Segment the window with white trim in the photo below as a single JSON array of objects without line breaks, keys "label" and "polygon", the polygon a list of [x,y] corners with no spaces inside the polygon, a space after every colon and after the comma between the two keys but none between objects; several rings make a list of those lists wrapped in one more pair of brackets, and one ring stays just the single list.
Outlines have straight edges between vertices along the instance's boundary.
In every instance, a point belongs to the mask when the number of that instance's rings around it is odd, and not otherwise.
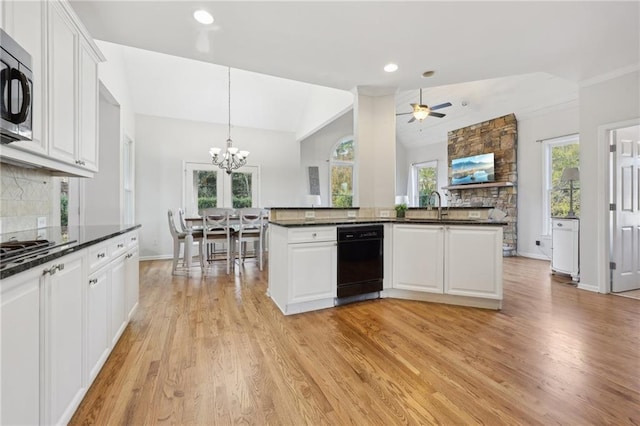
[{"label": "window with white trim", "polygon": [[[543,235],[551,235],[551,217],[565,217],[569,211],[570,199],[569,184],[560,180],[564,169],[572,167],[579,167],[579,135],[575,134],[556,138],[543,140],[543,177],[544,181],[542,209],[543,227]],[[575,213],[579,217],[580,205],[580,192],[579,185],[574,184],[573,203]]]},{"label": "window with white trim", "polygon": [[330,156],[330,204],[331,207],[352,207],[353,203],[355,183],[355,170],[356,162],[355,143],[351,135],[338,141],[332,148]]},{"label": "window with white trim", "polygon": [[413,163],[411,170],[411,183],[412,187],[411,189],[410,206],[417,207],[426,207],[429,203],[430,193],[437,190],[438,186],[438,164],[437,160],[433,160],[414,164]]}]

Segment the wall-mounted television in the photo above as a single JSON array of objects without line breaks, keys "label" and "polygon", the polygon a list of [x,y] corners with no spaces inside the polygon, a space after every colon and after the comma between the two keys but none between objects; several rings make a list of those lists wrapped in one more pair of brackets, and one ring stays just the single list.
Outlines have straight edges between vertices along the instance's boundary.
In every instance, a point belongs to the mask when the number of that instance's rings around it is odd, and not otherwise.
[{"label": "wall-mounted television", "polygon": [[478,155],[460,158],[452,160],[452,175],[451,184],[456,185],[480,183],[495,182],[494,159],[494,153],[487,153]]}]

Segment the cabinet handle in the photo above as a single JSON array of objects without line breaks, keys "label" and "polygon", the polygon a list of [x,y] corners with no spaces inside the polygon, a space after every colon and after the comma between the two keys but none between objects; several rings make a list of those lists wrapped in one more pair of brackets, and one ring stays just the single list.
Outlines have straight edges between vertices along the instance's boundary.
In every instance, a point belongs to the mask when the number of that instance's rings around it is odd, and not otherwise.
[{"label": "cabinet handle", "polygon": [[105,257],[105,253],[103,252],[97,254],[97,258],[103,258]]},{"label": "cabinet handle", "polygon": [[97,278],[93,278],[95,279],[90,279],[89,281],[89,285],[93,285],[97,284],[98,280]]},{"label": "cabinet handle", "polygon": [[317,237],[317,233],[314,232],[312,235],[313,238],[316,238]]},{"label": "cabinet handle", "polygon": [[134,254],[130,253],[126,255],[127,260],[128,259],[134,256],[132,255]]},{"label": "cabinet handle", "polygon": [[77,160],[74,162],[78,165],[82,165],[83,166],[87,164],[83,161],[81,160]]},{"label": "cabinet handle", "polygon": [[121,243],[116,246],[119,248],[123,248],[124,247],[124,243]]},{"label": "cabinet handle", "polygon": [[49,269],[45,269],[43,272],[43,275],[50,274],[48,275],[53,275],[57,272],[55,271],[63,270],[64,268],[64,264],[60,264],[56,265],[52,265]]},{"label": "cabinet handle", "polygon": [[137,241],[137,237],[133,237],[132,236],[131,241]]},{"label": "cabinet handle", "polygon": [[559,227],[562,227],[564,225],[561,223],[557,223],[558,228]]}]

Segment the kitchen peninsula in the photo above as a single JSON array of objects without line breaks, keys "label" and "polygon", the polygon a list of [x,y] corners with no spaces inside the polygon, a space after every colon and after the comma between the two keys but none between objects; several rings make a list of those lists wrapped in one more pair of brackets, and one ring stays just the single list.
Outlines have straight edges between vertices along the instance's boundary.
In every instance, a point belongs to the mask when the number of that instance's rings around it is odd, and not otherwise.
[{"label": "kitchen peninsula", "polygon": [[433,212],[415,210],[408,218],[356,217],[292,218],[279,212],[272,216],[269,234],[269,279],[268,294],[285,315],[337,306],[341,301],[337,297],[338,244],[337,235],[338,228],[381,224],[384,230],[383,253],[383,286],[379,296],[496,309],[500,309],[502,302],[502,238],[504,222],[485,218],[471,219],[466,211],[451,218],[440,220],[429,217]]}]

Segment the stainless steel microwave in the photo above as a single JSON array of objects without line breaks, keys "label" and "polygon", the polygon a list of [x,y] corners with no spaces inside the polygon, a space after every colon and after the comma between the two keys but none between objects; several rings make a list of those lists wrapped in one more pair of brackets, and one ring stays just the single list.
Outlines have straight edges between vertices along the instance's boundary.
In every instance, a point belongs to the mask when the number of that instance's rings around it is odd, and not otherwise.
[{"label": "stainless steel microwave", "polygon": [[19,44],[0,29],[0,92],[2,96],[0,107],[0,140],[2,144],[23,140],[32,140],[32,110],[33,80],[31,56]]}]

